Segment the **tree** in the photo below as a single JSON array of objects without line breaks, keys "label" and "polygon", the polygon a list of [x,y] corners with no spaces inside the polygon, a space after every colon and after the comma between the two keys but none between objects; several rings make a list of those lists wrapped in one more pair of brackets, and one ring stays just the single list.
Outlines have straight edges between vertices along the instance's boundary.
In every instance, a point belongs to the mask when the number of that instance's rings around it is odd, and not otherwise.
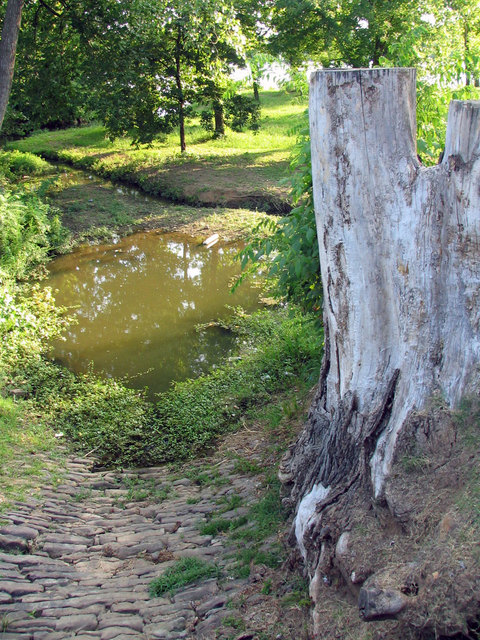
[{"label": "tree", "polygon": [[242,40],[241,29],[230,3],[205,0],[188,3],[184,0],[139,0],[135,3],[117,3],[115,10],[122,9],[122,16],[114,20],[110,16],[91,43],[94,50],[95,67],[90,68],[89,76],[96,87],[94,101],[99,115],[105,122],[111,134],[133,133],[135,141],[150,142],[156,134],[179,127],[181,151],[185,150],[185,117],[194,102],[209,103],[215,113],[217,134],[224,133],[222,97],[231,64],[242,64]]},{"label": "tree", "polygon": [[23,0],[8,0],[5,13],[4,20],[0,42],[0,130],[3,122],[11,89],[14,71],[16,50],[23,6]]},{"label": "tree", "polygon": [[270,51],[275,55],[282,55],[295,67],[301,66],[305,61],[314,61],[327,68],[344,66],[365,67],[378,64],[381,56],[386,54],[389,43],[393,42],[398,36],[408,31],[411,25],[411,15],[417,11],[421,0],[410,2],[406,0],[357,0],[353,2],[349,0],[327,0],[320,2],[313,0],[276,0],[271,16],[271,34],[269,40]]},{"label": "tree", "polygon": [[86,116],[86,105],[88,93],[88,87],[84,81],[82,70],[83,61],[88,52],[87,48],[82,46],[80,40],[80,24],[76,18],[76,13],[79,9],[76,3],[65,3],[55,0],[44,2],[27,3],[24,8],[22,30],[18,41],[16,77],[12,89],[9,109],[7,114],[9,129],[15,135],[15,125],[19,118],[23,118],[30,128],[56,128],[78,123],[81,118]]},{"label": "tree", "polygon": [[[480,127],[480,102],[454,102],[450,111],[445,152],[442,164],[428,169],[421,168],[416,155],[415,98],[415,71],[410,69],[318,71],[312,79],[311,114],[313,181],[324,297],[325,352],[319,387],[305,429],[283,463],[280,477],[291,492],[289,500],[296,513],[292,534],[302,552],[311,580],[311,593],[319,606],[319,586],[340,557],[348,532],[353,529],[352,515],[374,509],[378,518],[401,518],[406,509],[390,475],[402,444],[450,437],[446,423],[432,427],[432,413],[427,410],[428,399],[436,393],[451,408],[456,407],[464,394],[478,392],[480,287],[477,240],[480,223],[480,195],[478,191]],[[366,594],[377,598],[377,609],[363,599],[364,614],[372,617],[399,613],[408,603],[399,580],[396,590],[387,594],[373,575],[367,584],[375,586]],[[342,556],[343,572],[349,586],[358,592],[367,576],[355,573],[355,547]],[[418,627],[432,623],[426,609]],[[402,565],[389,575],[399,576],[410,569]],[[422,611],[421,593],[415,604]]]},{"label": "tree", "polygon": [[389,44],[388,50],[380,62],[382,66],[411,66],[417,69],[418,80],[417,84],[418,150],[423,162],[429,164],[436,163],[444,145],[447,115],[450,102],[454,99],[471,99],[480,97],[478,86],[480,79],[480,19],[477,2],[470,0],[455,0],[451,2],[440,0],[430,0],[423,5],[423,11],[418,11],[412,15],[411,28]]}]

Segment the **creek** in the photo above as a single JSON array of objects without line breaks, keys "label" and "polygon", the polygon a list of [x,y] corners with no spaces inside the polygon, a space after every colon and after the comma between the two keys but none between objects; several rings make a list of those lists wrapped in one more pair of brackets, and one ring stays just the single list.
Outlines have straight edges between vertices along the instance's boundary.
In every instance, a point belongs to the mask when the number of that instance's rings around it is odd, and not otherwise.
[{"label": "creek", "polygon": [[236,338],[214,322],[226,318],[233,312],[225,305],[240,306],[249,311],[259,308],[260,289],[253,284],[243,283],[232,296],[230,289],[232,280],[239,272],[239,265],[232,259],[241,247],[238,243],[218,243],[210,248],[201,245],[200,240],[179,234],[149,231],[133,234],[108,245],[89,245],[54,260],[50,265],[46,285],[52,287],[58,304],[72,309],[77,322],[66,332],[64,341],[56,341],[53,346],[53,358],[77,372],[85,372],[91,368],[101,375],[125,379],[127,385],[138,389],[147,387],[149,396],[167,389],[172,382],[195,377],[210,370],[232,352]]}]

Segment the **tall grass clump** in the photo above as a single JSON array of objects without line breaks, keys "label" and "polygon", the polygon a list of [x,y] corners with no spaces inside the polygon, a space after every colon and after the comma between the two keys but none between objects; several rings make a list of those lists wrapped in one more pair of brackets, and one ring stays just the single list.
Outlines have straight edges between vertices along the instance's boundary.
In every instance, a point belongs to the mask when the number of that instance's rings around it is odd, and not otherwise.
[{"label": "tall grass clump", "polygon": [[192,557],[187,557],[176,561],[174,565],[166,569],[162,575],[151,582],[149,591],[152,597],[158,597],[166,593],[171,593],[185,586],[201,580],[220,577],[221,572],[218,567],[198,558]]}]

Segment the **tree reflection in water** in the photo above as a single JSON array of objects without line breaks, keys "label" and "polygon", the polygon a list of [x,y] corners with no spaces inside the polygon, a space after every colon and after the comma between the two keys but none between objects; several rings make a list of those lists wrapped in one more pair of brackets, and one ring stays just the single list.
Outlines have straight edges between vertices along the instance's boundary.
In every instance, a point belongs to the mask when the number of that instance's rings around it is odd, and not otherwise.
[{"label": "tree reflection in water", "polygon": [[58,304],[75,308],[78,324],[70,328],[65,341],[54,343],[54,357],[76,371],[86,371],[91,361],[95,370],[109,376],[128,377],[130,386],[140,387],[148,386],[152,394],[166,389],[171,381],[194,377],[209,370],[233,347],[233,337],[216,326],[199,332],[195,330],[197,324],[208,323],[228,315],[225,305],[240,305],[251,311],[258,306],[259,290],[245,283],[232,296],[229,292],[231,279],[240,270],[233,258],[240,248],[238,244],[217,244],[209,250],[181,234],[161,234],[157,232],[144,232],[127,237],[112,245],[87,246],[57,259],[51,264],[50,276],[45,285],[53,287]]}]

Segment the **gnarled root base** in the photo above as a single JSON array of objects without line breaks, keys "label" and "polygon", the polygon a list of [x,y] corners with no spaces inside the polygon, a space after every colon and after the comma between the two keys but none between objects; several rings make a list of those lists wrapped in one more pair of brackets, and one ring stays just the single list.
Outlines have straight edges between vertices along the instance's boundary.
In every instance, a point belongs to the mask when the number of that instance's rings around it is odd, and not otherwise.
[{"label": "gnarled root base", "polygon": [[[348,477],[355,477],[355,482],[344,482],[313,507],[313,518],[304,520],[300,547],[310,576],[310,591],[314,604],[315,639],[341,637],[342,616],[338,616],[339,601],[343,609],[348,630],[360,640],[369,621],[368,637],[383,638],[476,637],[471,634],[479,615],[480,578],[478,568],[478,543],[480,539],[478,449],[480,442],[478,423],[480,411],[475,403],[464,413],[454,413],[433,400],[426,411],[411,413],[402,429],[391,471],[381,500],[374,500],[368,472],[358,451],[354,463],[343,462]],[[285,492],[290,488],[290,496],[298,494],[300,488],[294,483],[288,484],[289,477],[319,478],[312,474],[312,459],[301,472],[297,447],[282,468]],[[300,529],[295,521],[289,541],[296,546]],[[313,433],[308,427],[299,442],[312,442]],[[318,449],[327,446],[328,438],[315,442]],[[344,612],[358,610],[353,618]],[[337,627],[339,635],[333,635],[332,626]],[[324,435],[329,427],[324,424]]]}]

